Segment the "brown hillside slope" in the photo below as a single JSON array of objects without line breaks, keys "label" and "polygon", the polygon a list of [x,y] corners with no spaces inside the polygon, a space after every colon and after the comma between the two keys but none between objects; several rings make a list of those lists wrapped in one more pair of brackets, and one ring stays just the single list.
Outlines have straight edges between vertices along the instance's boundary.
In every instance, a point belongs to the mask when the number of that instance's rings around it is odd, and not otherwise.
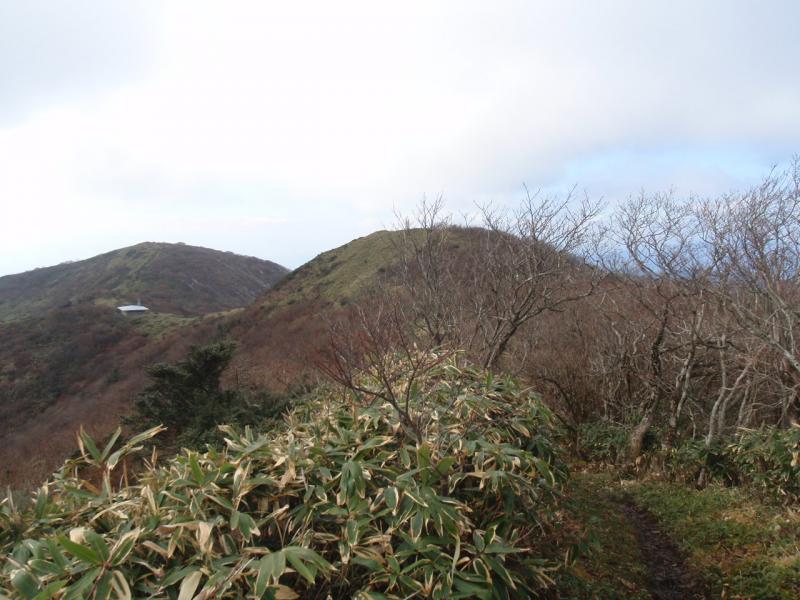
[{"label": "brown hillside slope", "polygon": [[[38,482],[59,465],[75,448],[75,433],[80,426],[86,426],[94,436],[101,437],[111,432],[122,416],[131,410],[135,397],[146,385],[145,367],[155,362],[175,361],[183,357],[190,346],[225,339],[238,343],[238,353],[225,376],[227,385],[262,387],[277,391],[317,375],[313,359],[328,342],[328,321],[383,286],[394,287],[403,232],[380,231],[321,254],[290,274],[244,309],[189,319],[174,318],[155,334],[142,329],[148,319],[135,319],[132,328],[141,338],[131,335],[109,345],[97,359],[90,361],[77,380],[39,415],[16,425],[4,433],[0,427],[0,459],[6,466],[5,472],[0,472],[0,484],[22,487]],[[542,360],[558,365],[569,350],[563,345],[573,341],[553,331],[553,323],[541,323],[512,352],[522,358],[515,359],[515,371],[532,380],[536,374],[528,367]],[[448,261],[457,268],[481,257],[475,253],[485,229],[452,229],[447,238],[446,247]],[[561,312],[551,319],[574,319],[573,313]],[[540,349],[534,358],[528,347],[533,343]],[[97,333],[102,340],[105,329]]]},{"label": "brown hillside slope", "polygon": [[[64,310],[41,318],[0,325],[0,335],[10,343],[0,345],[0,485],[9,485],[14,489],[26,489],[36,485],[57,467],[76,448],[75,433],[82,425],[100,437],[113,430],[129,408],[132,398],[146,383],[145,368],[152,363],[176,360],[188,349],[188,342],[180,336],[147,335],[141,331],[140,324],[100,307],[81,307]],[[178,321],[189,324],[222,320],[219,315]],[[27,347],[26,352],[14,353],[11,344]]]}]

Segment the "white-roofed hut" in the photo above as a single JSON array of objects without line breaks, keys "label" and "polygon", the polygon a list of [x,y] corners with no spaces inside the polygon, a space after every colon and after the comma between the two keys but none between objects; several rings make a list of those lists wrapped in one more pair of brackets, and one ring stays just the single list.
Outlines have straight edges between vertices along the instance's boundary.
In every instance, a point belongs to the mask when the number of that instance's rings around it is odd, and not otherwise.
[{"label": "white-roofed hut", "polygon": [[125,316],[138,316],[146,314],[149,310],[148,308],[139,304],[133,305],[126,305],[117,307],[117,310]]}]

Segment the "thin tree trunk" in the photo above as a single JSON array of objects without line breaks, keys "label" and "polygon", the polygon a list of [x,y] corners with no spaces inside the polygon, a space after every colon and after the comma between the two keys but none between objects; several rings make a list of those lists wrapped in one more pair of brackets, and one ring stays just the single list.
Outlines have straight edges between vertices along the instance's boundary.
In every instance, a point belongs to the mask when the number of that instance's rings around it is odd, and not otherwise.
[{"label": "thin tree trunk", "polygon": [[644,439],[646,435],[652,426],[661,395],[658,388],[654,388],[651,393],[651,397],[641,419],[632,431],[629,438],[628,451],[628,457],[631,462],[635,462],[637,458],[641,455]]},{"label": "thin tree trunk", "polygon": [[642,417],[629,436],[628,453],[629,462],[634,462],[641,455],[644,438],[652,426],[656,412],[663,395],[661,350],[665,338],[668,315],[668,308],[664,308],[658,332],[651,346],[650,358],[652,375],[650,396]]}]

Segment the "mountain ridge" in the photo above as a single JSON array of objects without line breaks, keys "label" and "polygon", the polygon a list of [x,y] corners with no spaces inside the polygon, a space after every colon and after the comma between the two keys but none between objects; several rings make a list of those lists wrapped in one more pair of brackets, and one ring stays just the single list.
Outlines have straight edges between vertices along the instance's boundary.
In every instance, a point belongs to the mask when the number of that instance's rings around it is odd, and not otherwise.
[{"label": "mountain ridge", "polygon": [[184,316],[195,316],[247,306],[290,271],[272,261],[181,243],[144,242],[107,252],[84,260],[68,262],[0,277],[0,323],[43,314],[50,310],[82,304],[113,306],[140,301],[154,310]]}]

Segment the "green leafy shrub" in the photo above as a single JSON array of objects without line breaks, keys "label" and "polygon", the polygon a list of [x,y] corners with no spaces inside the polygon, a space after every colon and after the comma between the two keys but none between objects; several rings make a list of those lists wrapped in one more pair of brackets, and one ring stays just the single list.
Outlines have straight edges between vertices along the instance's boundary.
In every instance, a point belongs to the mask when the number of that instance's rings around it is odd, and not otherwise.
[{"label": "green leafy shrub", "polygon": [[731,461],[735,466],[741,480],[754,487],[762,493],[780,501],[797,501],[800,497],[800,427],[793,426],[787,429],[766,428],[744,432],[737,441],[729,444],[726,449]]},{"label": "green leafy shrub", "polygon": [[584,459],[593,462],[609,464],[615,464],[625,457],[629,434],[629,430],[624,426],[606,421],[592,421],[580,425],[578,433],[579,445],[579,452]]},{"label": "green leafy shrub", "polygon": [[727,485],[744,485],[756,490],[763,496],[779,502],[795,502],[800,500],[800,426],[787,429],[766,428],[743,431],[738,438],[720,439],[709,445],[702,440],[690,440],[677,447],[666,457],[671,472],[676,479],[691,483],[696,482],[702,470],[708,481],[718,481]]},{"label": "green leafy shrub", "polygon": [[[29,509],[20,513],[5,504],[0,512],[0,580],[6,592],[27,598],[238,598],[249,597],[284,598],[528,598],[552,583],[551,574],[558,566],[537,549],[555,515],[566,470],[553,444],[551,415],[536,396],[521,391],[512,380],[496,382],[481,372],[447,363],[418,380],[414,401],[429,414],[421,441],[411,444],[390,405],[359,406],[339,391],[320,389],[287,415],[284,428],[260,435],[223,426],[227,448],[199,453],[189,450],[159,466],[150,465],[138,474],[137,483],[113,489],[112,474],[122,458],[159,430],[150,430],[118,449],[116,436],[100,451],[86,434],[81,435],[82,456],[71,461],[40,491]],[[85,479],[87,469],[99,474],[100,483]]]},{"label": "green leafy shrub", "polygon": [[236,351],[236,345],[229,342],[219,342],[204,346],[192,347],[185,359],[174,364],[156,364],[147,369],[152,383],[141,393],[135,404],[135,412],[126,422],[136,428],[148,428],[160,424],[166,426],[178,447],[201,449],[208,445],[222,446],[224,438],[216,427],[220,424],[254,425],[279,417],[287,409],[289,398],[264,391],[255,394],[236,389],[223,389],[221,383],[222,374],[229,365]]},{"label": "green leafy shrub", "polygon": [[728,442],[719,440],[709,445],[701,439],[687,440],[668,452],[665,458],[665,463],[668,467],[667,471],[671,476],[675,480],[690,484],[696,483],[703,471],[708,481],[714,480],[730,485],[734,485],[740,482],[740,475],[736,466],[731,459]]}]

